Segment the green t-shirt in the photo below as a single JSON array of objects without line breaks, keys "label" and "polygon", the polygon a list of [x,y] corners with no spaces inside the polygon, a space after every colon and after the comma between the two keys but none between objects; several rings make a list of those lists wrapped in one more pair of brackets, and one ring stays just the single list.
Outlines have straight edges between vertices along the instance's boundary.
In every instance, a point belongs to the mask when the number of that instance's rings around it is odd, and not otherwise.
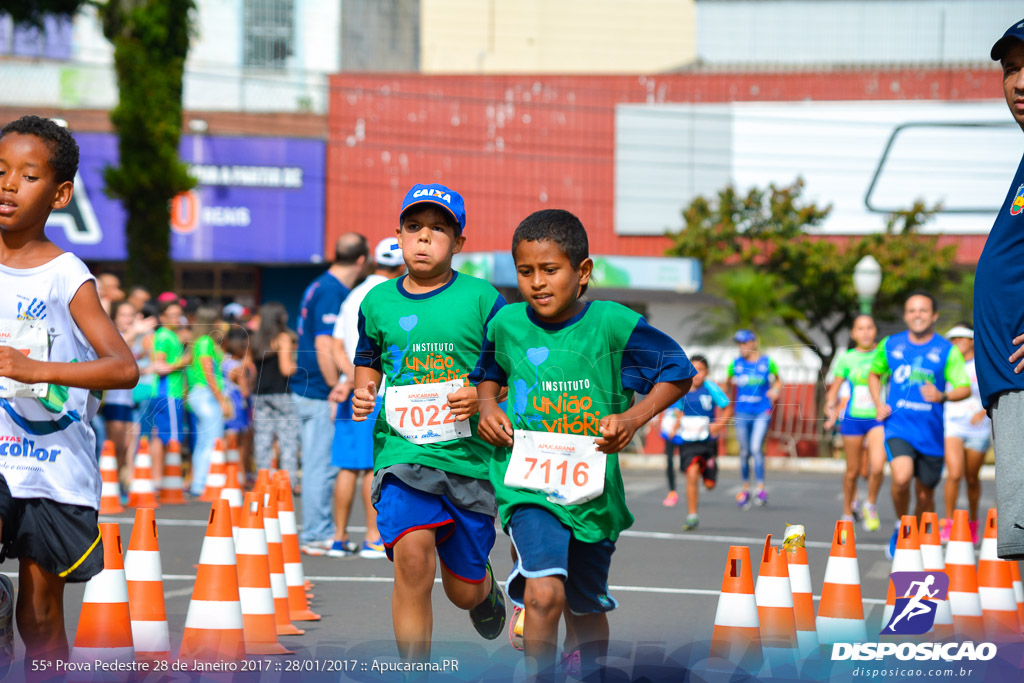
[{"label": "green t-shirt", "polygon": [[224,381],[220,366],[225,354],[209,335],[204,335],[194,342],[192,348],[192,361],[185,371],[189,387],[208,386],[207,379],[202,367],[202,359],[207,358],[211,359],[213,367],[213,372],[217,385],[218,390],[223,390]]},{"label": "green t-shirt", "polygon": [[[163,355],[165,363],[172,364],[177,363],[183,355],[183,345],[175,332],[165,327],[160,327],[155,333],[153,345],[153,356]],[[160,378],[157,385],[156,396],[182,399],[184,395],[184,371],[178,370]]]},{"label": "green t-shirt", "polygon": [[[495,288],[483,280],[454,272],[451,280],[441,288],[425,294],[411,294],[404,289],[405,277],[382,283],[370,290],[360,305],[358,320],[358,343],[354,365],[374,368],[383,372],[386,386],[395,387],[466,379],[477,362],[488,323],[505,302]],[[388,425],[386,392],[382,392],[384,403],[374,426],[374,471],[397,464],[419,464],[455,474],[481,479],[488,479],[488,464],[495,448],[476,436],[478,416],[470,418],[473,436],[434,443],[411,443]]]},{"label": "green t-shirt", "polygon": [[[650,326],[640,315],[617,303],[601,301],[589,303],[580,313],[564,323],[553,325],[537,320],[526,303],[508,305],[499,312],[489,326],[484,351],[472,379],[477,383],[490,379],[510,388],[506,410],[515,430],[564,433],[600,437],[599,425],[602,418],[628,410],[634,392],[647,393],[655,383],[683,380],[696,374],[679,345],[666,335]],[[570,529],[577,540],[590,543],[617,538],[635,519],[627,508],[617,453],[607,455],[603,493],[595,499],[577,505],[561,505],[547,500],[548,495],[538,490],[505,487],[504,480],[512,449],[497,448],[490,470],[491,481],[495,488],[502,525],[507,526],[515,507],[528,504],[545,508]]]},{"label": "green t-shirt", "polygon": [[845,416],[860,419],[874,419],[876,415],[876,409],[870,394],[868,386],[868,379],[875,356],[875,350],[864,352],[851,348],[838,358],[833,373],[835,377],[845,379],[850,389],[850,394],[844,414]]}]

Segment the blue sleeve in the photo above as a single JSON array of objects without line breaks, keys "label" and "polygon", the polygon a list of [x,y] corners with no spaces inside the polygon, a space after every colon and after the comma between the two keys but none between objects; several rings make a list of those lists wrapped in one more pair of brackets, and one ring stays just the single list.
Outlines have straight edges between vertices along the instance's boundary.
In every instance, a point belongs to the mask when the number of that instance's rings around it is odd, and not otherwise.
[{"label": "blue sleeve", "polygon": [[340,284],[336,286],[327,287],[321,286],[314,294],[310,309],[310,318],[313,324],[313,337],[324,335],[333,335],[334,327],[342,304],[347,294]]},{"label": "blue sleeve", "polygon": [[508,302],[499,294],[484,323],[484,334],[480,357],[475,368],[468,377],[469,382],[475,386],[485,381],[495,381],[502,387],[507,386],[507,375],[498,363],[496,357],[496,343],[491,339],[490,324],[497,312]]},{"label": "blue sleeve", "polygon": [[728,406],[731,401],[721,388],[714,382],[710,380],[706,380],[704,384],[707,388],[712,398],[714,405],[720,408],[724,408]]},{"label": "blue sleeve", "polygon": [[354,365],[358,367],[368,367],[378,371],[382,371],[381,357],[381,350],[374,339],[371,338],[366,332],[366,322],[361,306],[357,318],[358,340],[354,361]]},{"label": "blue sleeve", "polygon": [[621,368],[621,378],[623,387],[642,394],[648,394],[655,383],[680,381],[693,377],[696,371],[679,345],[667,335],[653,327],[641,318],[637,323],[629,337],[622,355]]}]

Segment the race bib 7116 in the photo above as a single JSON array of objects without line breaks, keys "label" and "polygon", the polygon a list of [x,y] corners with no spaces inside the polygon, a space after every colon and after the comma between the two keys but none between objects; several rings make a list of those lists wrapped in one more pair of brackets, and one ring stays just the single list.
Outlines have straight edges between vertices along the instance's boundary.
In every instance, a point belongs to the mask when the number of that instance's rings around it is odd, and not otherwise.
[{"label": "race bib 7116", "polygon": [[514,444],[503,482],[507,487],[532,489],[546,493],[548,501],[563,505],[580,504],[598,497],[603,493],[607,455],[599,451],[593,437],[588,436],[521,430],[516,430],[513,435]]},{"label": "race bib 7116", "polygon": [[391,386],[386,389],[386,420],[389,425],[409,442],[420,444],[425,444],[471,437],[472,430],[468,420],[458,421],[447,405],[447,396],[466,385],[460,379],[447,382],[398,386]]}]

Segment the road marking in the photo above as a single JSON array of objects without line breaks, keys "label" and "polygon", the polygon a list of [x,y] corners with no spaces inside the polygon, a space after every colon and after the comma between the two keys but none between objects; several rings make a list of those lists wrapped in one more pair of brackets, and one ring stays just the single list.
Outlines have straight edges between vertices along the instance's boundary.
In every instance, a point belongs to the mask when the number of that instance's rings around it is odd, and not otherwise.
[{"label": "road marking", "polygon": [[[712,542],[736,544],[754,543],[762,546],[765,539],[754,537],[737,537],[721,535],[714,536],[710,535],[672,533],[629,530],[622,531],[620,536],[665,540],[675,540]],[[857,543],[857,550],[876,550],[881,551],[885,549],[887,545],[877,544]],[[805,547],[831,549],[831,542],[805,541]]]}]

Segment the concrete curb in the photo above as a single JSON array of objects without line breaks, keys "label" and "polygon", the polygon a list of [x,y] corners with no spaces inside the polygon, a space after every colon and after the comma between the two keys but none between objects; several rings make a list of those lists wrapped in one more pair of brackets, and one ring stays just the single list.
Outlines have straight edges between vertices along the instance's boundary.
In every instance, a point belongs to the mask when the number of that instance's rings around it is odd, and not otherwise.
[{"label": "concrete curb", "polygon": [[[771,471],[824,473],[839,476],[846,470],[846,459],[775,457],[765,457],[765,469]],[[622,469],[639,470],[664,470],[666,466],[665,454],[619,454],[620,465]],[[719,470],[739,471],[739,456],[727,455],[718,457]],[[994,465],[982,465],[979,477],[985,481],[993,481],[995,472]]]}]

